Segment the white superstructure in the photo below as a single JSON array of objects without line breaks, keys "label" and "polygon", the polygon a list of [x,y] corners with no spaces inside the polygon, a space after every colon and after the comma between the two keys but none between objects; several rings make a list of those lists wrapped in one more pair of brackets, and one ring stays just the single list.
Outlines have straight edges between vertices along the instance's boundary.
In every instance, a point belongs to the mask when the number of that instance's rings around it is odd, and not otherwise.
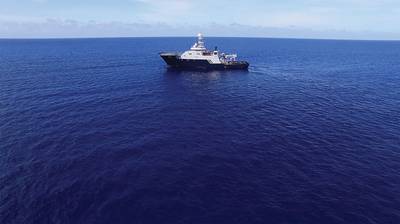
[{"label": "white superstructure", "polygon": [[209,61],[210,64],[219,64],[223,63],[227,61],[235,61],[237,56],[235,55],[237,54],[227,55],[223,53],[221,55],[217,49],[213,51],[208,51],[205,46],[203,35],[200,32],[197,37],[198,37],[197,42],[189,49],[191,50],[186,51],[180,55],[181,60],[182,59],[191,60],[205,60]]}]

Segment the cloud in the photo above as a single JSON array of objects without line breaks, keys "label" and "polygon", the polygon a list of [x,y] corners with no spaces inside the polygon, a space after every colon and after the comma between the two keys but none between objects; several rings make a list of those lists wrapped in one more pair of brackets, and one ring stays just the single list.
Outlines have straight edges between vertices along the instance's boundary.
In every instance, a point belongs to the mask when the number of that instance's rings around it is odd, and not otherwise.
[{"label": "cloud", "polygon": [[195,1],[185,0],[167,0],[169,1],[161,0],[132,0],[132,2],[138,3],[144,6],[142,11],[137,11],[136,14],[142,21],[151,22],[176,22],[180,18],[191,13],[196,12],[194,9]]},{"label": "cloud", "polygon": [[42,38],[87,37],[140,37],[163,36],[194,36],[197,32],[202,32],[209,36],[265,37],[290,38],[353,39],[395,39],[400,40],[400,33],[370,32],[365,31],[361,32],[354,32],[343,30],[319,30],[296,27],[273,27],[244,25],[236,23],[227,25],[214,23],[203,25],[170,25],[166,23],[162,23],[150,24],[146,23],[100,22],[91,21],[87,22],[82,22],[73,20],[47,19],[43,21],[21,22],[0,22],[0,38]]},{"label": "cloud", "polygon": [[[352,36],[358,39],[375,39],[379,37],[386,39],[393,39],[400,31],[397,24],[400,19],[400,2],[396,0],[333,0],[329,1],[315,0],[268,1],[258,0],[239,1],[215,0],[102,0],[76,0],[64,1],[42,0],[21,0],[21,5],[14,0],[0,0],[0,37],[47,37],[64,37],[99,36],[170,36],[192,35],[200,30],[207,30],[211,35],[252,36],[294,37],[295,33],[298,37],[333,38],[346,38]],[[360,33],[371,35],[364,37]]]}]

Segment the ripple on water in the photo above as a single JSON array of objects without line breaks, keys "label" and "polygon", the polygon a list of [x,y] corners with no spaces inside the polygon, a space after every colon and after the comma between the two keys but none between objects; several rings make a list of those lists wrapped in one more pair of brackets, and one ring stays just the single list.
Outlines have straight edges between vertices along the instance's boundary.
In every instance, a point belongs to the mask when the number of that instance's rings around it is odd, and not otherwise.
[{"label": "ripple on water", "polygon": [[157,53],[166,46],[176,49],[184,48],[183,44],[191,40],[183,38],[129,38],[123,39],[33,40],[0,40],[2,62],[0,68],[0,223],[229,223],[397,223],[400,218],[400,95],[397,87],[400,83],[399,42],[377,42],[220,38],[210,38],[211,44],[224,46],[228,50],[234,49],[252,63],[249,71],[180,72],[166,69]]}]

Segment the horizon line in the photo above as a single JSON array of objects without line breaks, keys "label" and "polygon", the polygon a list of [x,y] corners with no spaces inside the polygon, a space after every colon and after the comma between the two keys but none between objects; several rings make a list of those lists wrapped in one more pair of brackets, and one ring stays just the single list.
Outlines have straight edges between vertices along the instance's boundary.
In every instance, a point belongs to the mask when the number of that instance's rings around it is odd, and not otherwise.
[{"label": "horizon line", "polygon": [[[188,35],[172,36],[166,35],[164,36],[90,36],[84,37],[86,36],[80,37],[76,36],[66,37],[0,37],[0,40],[63,40],[86,39],[118,39],[141,38],[195,38],[195,35]],[[301,37],[272,37],[264,36],[266,37],[254,36],[212,36],[214,35],[208,36],[206,34],[205,38],[232,38],[255,39],[278,39],[301,40],[315,40],[338,41],[362,41],[385,42],[400,42],[400,39],[367,39],[335,38],[323,38]]]}]

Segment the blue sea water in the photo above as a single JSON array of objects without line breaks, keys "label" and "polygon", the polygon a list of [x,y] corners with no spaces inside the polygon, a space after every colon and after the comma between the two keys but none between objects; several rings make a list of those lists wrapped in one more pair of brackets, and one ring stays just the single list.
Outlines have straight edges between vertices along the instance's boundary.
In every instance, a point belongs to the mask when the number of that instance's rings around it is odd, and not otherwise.
[{"label": "blue sea water", "polygon": [[251,63],[249,71],[215,71],[205,72],[168,70],[157,52],[188,49],[194,38],[123,38],[110,39],[0,40],[0,223],[287,223],[400,223],[400,42],[230,38],[208,38],[206,44],[211,48],[216,45],[229,52],[236,52]]}]

